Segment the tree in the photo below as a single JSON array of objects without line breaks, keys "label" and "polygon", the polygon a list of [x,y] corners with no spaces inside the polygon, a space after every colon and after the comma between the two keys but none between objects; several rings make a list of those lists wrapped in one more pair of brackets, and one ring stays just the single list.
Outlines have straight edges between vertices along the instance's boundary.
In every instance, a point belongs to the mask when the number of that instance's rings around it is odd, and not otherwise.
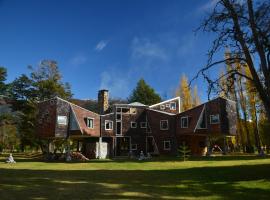
[{"label": "tree", "polygon": [[189,155],[191,151],[190,151],[188,146],[187,146],[185,142],[183,142],[182,145],[181,144],[178,150],[178,151],[180,155],[183,159],[183,161],[185,161]]},{"label": "tree", "polygon": [[4,81],[6,80],[7,72],[6,68],[2,67],[0,67],[0,93],[1,95],[5,94],[4,95],[6,94],[7,86]]},{"label": "tree", "polygon": [[176,89],[175,96],[180,96],[181,100],[181,111],[184,111],[189,109],[193,107],[193,104],[191,92],[188,82],[188,79],[185,74],[183,74],[180,81],[179,87]]},{"label": "tree", "polygon": [[52,60],[43,60],[37,68],[35,69],[30,66],[30,70],[32,70],[30,77],[33,83],[33,86],[37,92],[36,91],[37,99],[40,101],[46,100],[52,98],[56,96],[58,96],[64,99],[70,99],[72,96],[70,84],[66,82],[67,83],[62,83],[62,76],[59,70],[57,62]]},{"label": "tree", "polygon": [[197,106],[201,104],[201,102],[200,98],[198,94],[198,89],[196,84],[193,89],[192,103],[192,107],[193,107]]},{"label": "tree", "polygon": [[140,79],[137,84],[136,88],[134,89],[132,93],[128,99],[128,101],[129,103],[134,102],[139,102],[146,105],[150,105],[155,104],[161,102],[161,98],[160,95],[155,92],[154,89],[149,86],[144,80],[145,79]]},{"label": "tree", "polygon": [[[235,77],[235,75],[243,77],[251,81],[256,89],[264,107],[268,121],[270,121],[270,33],[270,2],[266,0],[256,1],[255,7],[252,0],[241,1],[231,0],[218,0],[212,11],[203,22],[199,29],[204,31],[213,33],[217,35],[210,50],[209,51],[207,64],[198,73],[195,78],[201,75],[206,79],[209,85],[208,90],[208,94],[210,94],[212,90],[218,83],[220,77],[214,80],[209,77],[206,72],[215,66],[226,62],[235,63],[240,62],[242,67],[248,67],[252,77],[248,77],[240,72],[241,71],[232,70],[226,73],[226,79],[231,79]],[[219,60],[213,60],[220,49],[225,47],[229,47],[235,56]]]},{"label": "tree", "polygon": [[[9,113],[1,113],[0,118],[0,149],[8,149],[12,152],[15,149],[13,148],[17,148],[19,144],[19,141],[17,132],[16,123],[15,125],[16,118],[13,114]],[[1,150],[0,151],[1,153]]]},{"label": "tree", "polygon": [[62,77],[59,71],[56,61],[45,60],[35,69],[31,67],[30,68],[31,71],[30,76],[24,74],[14,80],[11,84],[12,92],[12,96],[14,100],[13,109],[19,113],[20,119],[20,123],[18,123],[18,129],[20,134],[21,146],[22,151],[25,145],[29,145],[34,147],[43,143],[36,136],[35,129],[37,110],[37,106],[38,102],[52,98],[56,96],[66,99],[70,99],[72,95],[69,83],[62,83]]}]

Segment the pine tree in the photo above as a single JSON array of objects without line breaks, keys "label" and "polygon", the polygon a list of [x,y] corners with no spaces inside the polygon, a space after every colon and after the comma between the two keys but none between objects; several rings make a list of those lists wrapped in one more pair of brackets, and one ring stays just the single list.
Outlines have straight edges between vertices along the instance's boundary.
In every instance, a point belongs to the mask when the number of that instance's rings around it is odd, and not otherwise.
[{"label": "pine tree", "polygon": [[189,109],[192,108],[192,100],[191,91],[188,82],[188,80],[185,74],[183,74],[180,81],[179,87],[176,89],[175,96],[180,96],[181,98],[182,103],[181,106],[181,111],[184,111]]},{"label": "pine tree", "polygon": [[140,79],[137,84],[136,88],[134,89],[132,93],[128,99],[129,104],[130,103],[135,102],[139,102],[146,105],[150,105],[155,104],[161,102],[161,98],[159,94],[157,94],[153,88],[152,88],[146,83],[144,79]]},{"label": "pine tree", "polygon": [[189,148],[184,141],[181,146],[180,144],[178,151],[180,155],[181,158],[182,156],[183,160],[183,161],[187,161],[186,160],[190,153],[191,152]]}]

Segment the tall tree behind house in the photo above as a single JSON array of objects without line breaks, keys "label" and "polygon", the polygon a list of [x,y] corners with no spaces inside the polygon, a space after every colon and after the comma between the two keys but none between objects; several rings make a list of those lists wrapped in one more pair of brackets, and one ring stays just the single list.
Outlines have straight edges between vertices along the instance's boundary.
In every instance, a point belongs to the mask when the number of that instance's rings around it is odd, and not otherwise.
[{"label": "tall tree behind house", "polygon": [[30,76],[23,74],[19,77],[14,80],[11,84],[12,88],[11,92],[14,100],[13,109],[21,113],[20,117],[21,119],[18,127],[20,135],[21,143],[21,149],[24,150],[24,145],[36,146],[41,144],[39,140],[36,137],[35,132],[35,128],[37,109],[37,102],[45,100],[58,96],[65,99],[70,99],[72,95],[69,83],[62,83],[62,77],[60,72],[56,61],[45,60],[35,69],[31,67],[30,68],[31,71]]},{"label": "tall tree behind house", "polygon": [[[199,28],[200,29],[207,32],[214,33],[216,36],[209,51],[207,64],[198,72],[197,77],[201,74],[210,85],[209,95],[212,89],[216,84],[216,80],[211,79],[207,74],[206,71],[210,70],[214,66],[228,62],[235,63],[240,62],[247,65],[250,71],[251,78],[248,78],[252,82],[264,107],[265,113],[268,121],[270,122],[270,43],[270,34],[269,36],[270,28],[270,1],[266,0],[256,1],[256,5],[252,0],[237,1],[233,0],[218,0],[213,7],[213,9],[204,20],[202,24]],[[229,47],[232,53],[240,55],[239,56],[226,59],[215,60],[215,55],[219,53],[219,50],[224,48]],[[232,74],[234,74],[247,78],[244,73],[240,73],[244,70],[232,71],[226,75],[227,79],[233,78]]]},{"label": "tall tree behind house", "polygon": [[197,86],[195,85],[193,90],[193,94],[192,95],[192,90],[189,85],[188,80],[188,79],[184,73],[181,77],[179,85],[176,90],[175,92],[175,96],[180,96],[181,98],[181,111],[184,111],[189,109],[200,104],[200,100],[197,89]]},{"label": "tall tree behind house", "polygon": [[140,79],[138,82],[136,87],[132,92],[128,100],[129,103],[134,102],[139,102],[146,105],[150,105],[155,104],[161,102],[161,98],[159,94],[156,93],[154,89],[149,86],[145,81],[144,79]]}]

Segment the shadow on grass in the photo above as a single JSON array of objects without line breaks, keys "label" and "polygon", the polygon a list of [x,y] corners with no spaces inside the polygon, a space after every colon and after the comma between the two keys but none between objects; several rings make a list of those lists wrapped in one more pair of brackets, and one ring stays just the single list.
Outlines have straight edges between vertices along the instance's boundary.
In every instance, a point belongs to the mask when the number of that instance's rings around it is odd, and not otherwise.
[{"label": "shadow on grass", "polygon": [[0,169],[0,188],[1,200],[6,199],[162,199],[174,199],[178,198],[185,199],[189,198],[206,199],[269,199],[270,193],[270,172],[269,174],[270,164],[263,164],[259,165],[245,165],[229,167],[208,167],[181,169],[157,170],[76,170],[72,171],[54,170],[36,170],[14,169]]},{"label": "shadow on grass", "polygon": [[[269,159],[270,157],[269,155],[261,156],[256,155],[252,154],[243,154],[241,155],[221,155],[208,157],[204,156],[193,156],[188,158],[189,161],[237,161],[254,160]],[[118,163],[133,162],[137,163],[152,162],[164,162],[179,161],[183,160],[181,158],[174,156],[158,156],[150,159],[146,160],[139,161],[138,159],[120,158],[115,158],[102,160],[96,159],[91,159],[88,161],[82,162],[84,161],[75,161],[67,162],[70,163],[88,163],[86,162],[95,163],[105,163],[114,162]],[[14,155],[14,159],[18,162],[34,162],[55,163],[67,163],[64,160],[46,161],[43,156],[44,155],[40,154],[26,156],[23,154],[21,155]],[[0,162],[5,162],[5,160],[4,155],[1,155],[2,159],[0,159]]]}]

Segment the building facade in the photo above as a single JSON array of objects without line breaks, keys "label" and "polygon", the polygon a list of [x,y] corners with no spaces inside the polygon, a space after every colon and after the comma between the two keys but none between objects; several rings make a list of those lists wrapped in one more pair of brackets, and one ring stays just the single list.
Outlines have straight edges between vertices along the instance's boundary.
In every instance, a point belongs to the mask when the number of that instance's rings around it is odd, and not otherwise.
[{"label": "building facade", "polygon": [[[202,155],[206,153],[207,148],[211,147],[210,138],[218,138],[222,141],[236,134],[236,110],[234,102],[220,97],[207,102],[184,112],[181,112],[181,99],[178,97],[149,106],[144,105],[138,102],[127,104],[115,104],[109,109],[109,94],[107,90],[100,90],[98,96],[98,103],[100,110],[100,114],[90,111],[58,97],[39,103],[39,109],[37,129],[37,134],[42,138],[49,141],[60,139],[68,138],[78,144],[77,150],[80,151],[89,158],[100,156],[102,152],[106,156],[126,156],[131,154],[138,155],[141,151],[155,155],[177,154],[177,149],[185,142],[189,147],[193,155]],[[224,142],[223,146],[224,150],[226,146]]]}]

